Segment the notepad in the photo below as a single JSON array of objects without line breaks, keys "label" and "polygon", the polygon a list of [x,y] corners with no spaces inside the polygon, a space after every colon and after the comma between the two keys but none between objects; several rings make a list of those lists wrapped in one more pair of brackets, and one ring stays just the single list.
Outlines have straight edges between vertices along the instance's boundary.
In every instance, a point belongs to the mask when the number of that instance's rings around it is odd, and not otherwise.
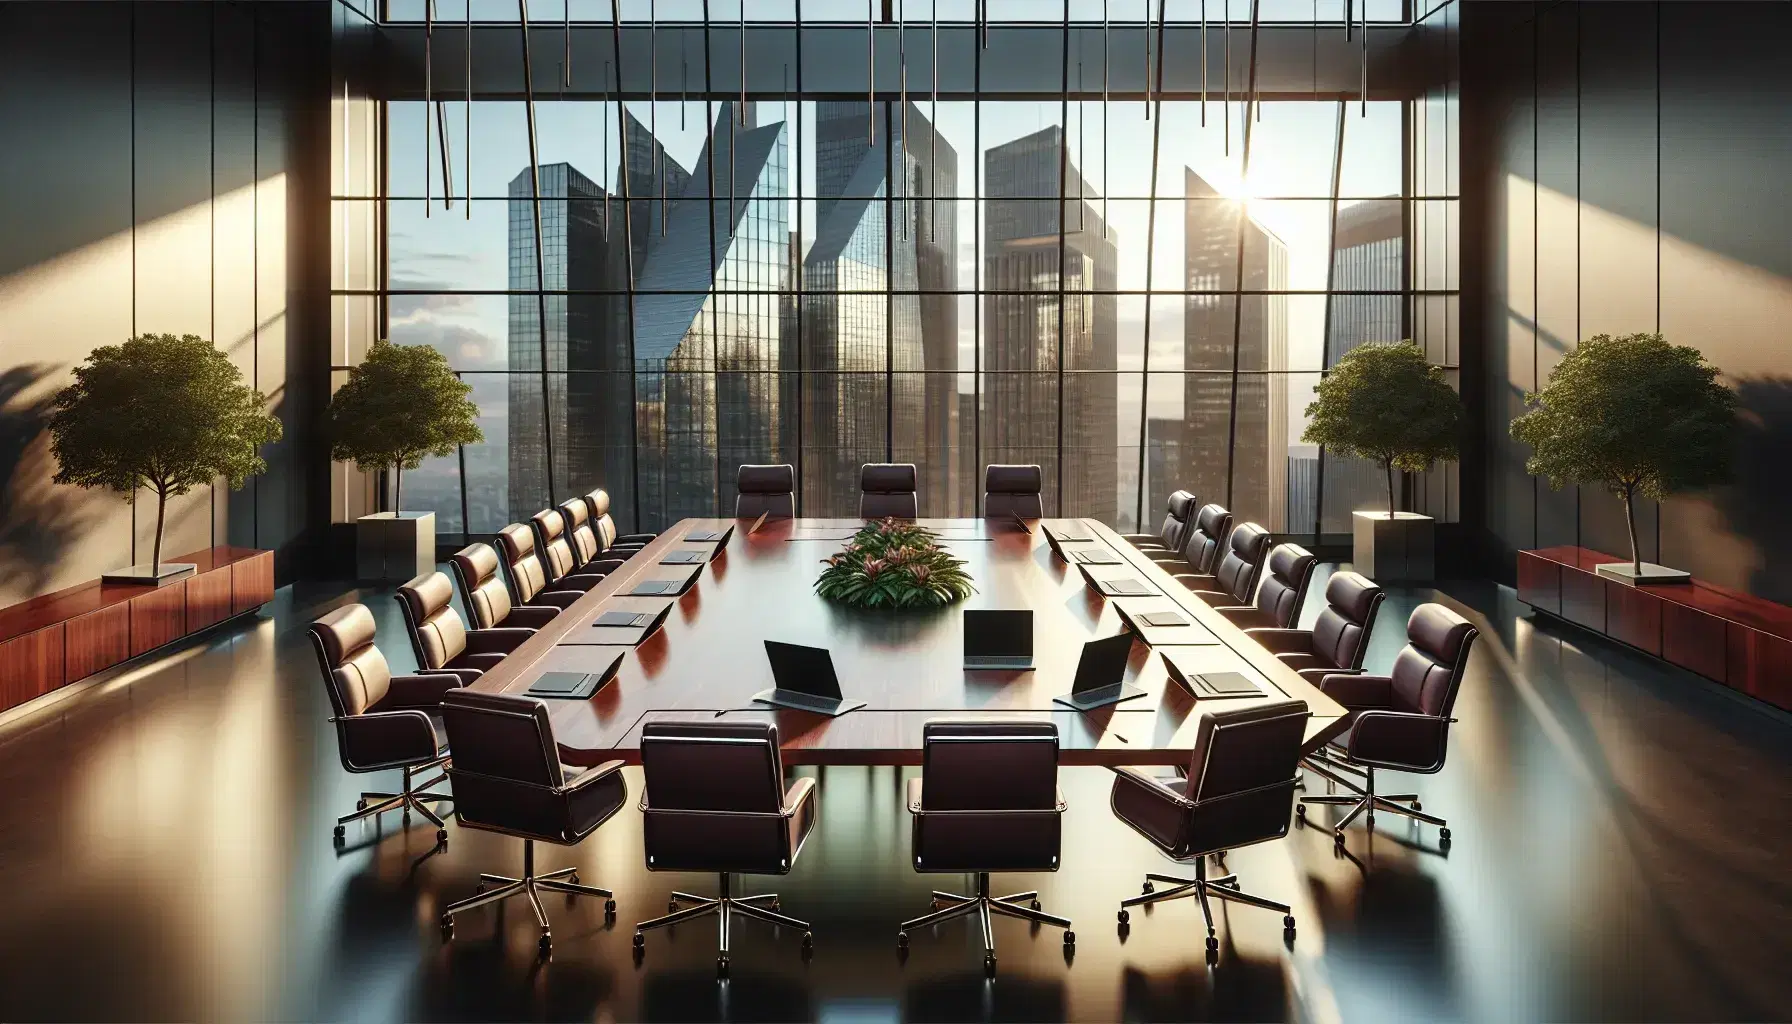
[{"label": "notepad", "polygon": [[686,581],[661,579],[639,581],[629,593],[633,596],[660,596],[676,594],[684,588]]},{"label": "notepad", "polygon": [[1080,563],[1098,565],[1123,564],[1123,559],[1105,549],[1097,550],[1077,550],[1070,553],[1070,557]]},{"label": "notepad", "polygon": [[602,613],[592,624],[593,626],[630,628],[644,626],[651,622],[653,616],[649,613],[614,610]]},{"label": "notepad", "polygon": [[1160,611],[1143,613],[1137,616],[1139,620],[1151,626],[1162,627],[1187,626],[1188,621],[1174,612]]},{"label": "notepad", "polygon": [[1197,691],[1206,691],[1206,695],[1218,697],[1229,696],[1256,696],[1262,692],[1259,686],[1249,678],[1237,672],[1197,673],[1192,680]]},{"label": "notepad", "polygon": [[1122,579],[1099,581],[1098,586],[1102,593],[1109,596],[1145,596],[1155,594],[1155,590],[1135,579],[1126,578]]},{"label": "notepad", "polygon": [[577,698],[588,697],[595,689],[594,674],[585,672],[549,672],[544,674],[525,691],[532,696],[554,698]]},{"label": "notepad", "polygon": [[698,564],[703,562],[709,557],[709,553],[705,551],[687,549],[670,552],[660,560],[660,564]]}]

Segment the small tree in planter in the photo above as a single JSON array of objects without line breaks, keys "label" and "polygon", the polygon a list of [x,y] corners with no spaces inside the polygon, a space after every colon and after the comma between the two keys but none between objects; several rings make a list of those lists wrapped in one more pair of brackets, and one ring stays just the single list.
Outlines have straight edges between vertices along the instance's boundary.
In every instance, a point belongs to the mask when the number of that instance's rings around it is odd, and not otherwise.
[{"label": "small tree in planter", "polygon": [[[1525,396],[1529,410],[1511,422],[1510,435],[1534,449],[1525,467],[1558,489],[1570,483],[1602,485],[1623,501],[1629,534],[1632,578],[1645,577],[1636,539],[1634,501],[1639,495],[1659,500],[1667,495],[1721,483],[1728,479],[1737,401],[1735,394],[1717,381],[1718,372],[1694,347],[1670,345],[1660,334],[1634,334],[1615,338],[1600,334],[1581,343],[1556,366],[1542,390]],[[1663,572],[1661,578],[1686,578],[1684,573]]]},{"label": "small tree in planter", "polygon": [[482,443],[484,436],[477,423],[478,407],[468,396],[473,388],[457,378],[440,352],[425,346],[398,346],[383,340],[376,343],[334,396],[328,411],[332,459],[354,462],[364,471],[394,468],[394,512],[402,512],[402,471],[418,468],[425,457],[451,455],[459,445]]},{"label": "small tree in planter", "polygon": [[1462,415],[1460,400],[1448,383],[1442,368],[1428,363],[1422,351],[1413,342],[1365,344],[1349,351],[1317,386],[1316,400],[1305,409],[1310,422],[1301,439],[1307,443],[1321,445],[1336,454],[1365,458],[1381,465],[1386,476],[1390,519],[1397,511],[1393,471],[1424,472],[1438,461],[1458,458]]},{"label": "small tree in planter", "polygon": [[101,346],[73,371],[74,381],[55,396],[49,423],[51,449],[60,466],[54,481],[84,487],[108,487],[134,503],[141,488],[154,490],[157,500],[156,529],[149,574],[129,573],[118,576],[154,582],[163,575],[160,558],[167,500],[224,476],[231,488],[240,489],[249,477],[266,470],[258,448],[282,438],[280,420],[265,412],[267,398],[242,382],[239,369],[207,340],[193,335],[142,335],[115,346]]}]

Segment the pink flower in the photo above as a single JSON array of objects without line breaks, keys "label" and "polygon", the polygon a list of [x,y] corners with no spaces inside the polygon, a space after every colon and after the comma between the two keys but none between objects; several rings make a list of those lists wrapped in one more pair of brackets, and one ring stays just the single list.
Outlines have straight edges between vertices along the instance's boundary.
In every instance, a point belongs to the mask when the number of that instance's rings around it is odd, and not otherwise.
[{"label": "pink flower", "polygon": [[863,570],[867,578],[875,578],[887,567],[887,563],[883,560],[874,558],[866,560],[863,566]]},{"label": "pink flower", "polygon": [[926,583],[930,576],[930,568],[924,564],[916,564],[908,567],[910,573],[917,583]]}]

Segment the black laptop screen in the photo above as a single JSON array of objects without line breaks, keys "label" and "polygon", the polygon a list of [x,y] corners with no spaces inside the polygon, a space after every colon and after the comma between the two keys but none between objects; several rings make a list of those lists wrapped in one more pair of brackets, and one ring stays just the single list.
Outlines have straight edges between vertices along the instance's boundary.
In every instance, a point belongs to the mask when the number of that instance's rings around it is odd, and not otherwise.
[{"label": "black laptop screen", "polygon": [[842,696],[828,650],[767,640],[765,646],[777,689],[836,699]]},{"label": "black laptop screen", "polygon": [[1128,631],[1114,636],[1086,642],[1083,648],[1072,689],[1074,693],[1081,693],[1122,683],[1134,635]]},{"label": "black laptop screen", "polygon": [[964,656],[971,657],[1027,658],[1033,654],[1033,623],[1031,610],[966,610],[963,614],[964,642]]}]

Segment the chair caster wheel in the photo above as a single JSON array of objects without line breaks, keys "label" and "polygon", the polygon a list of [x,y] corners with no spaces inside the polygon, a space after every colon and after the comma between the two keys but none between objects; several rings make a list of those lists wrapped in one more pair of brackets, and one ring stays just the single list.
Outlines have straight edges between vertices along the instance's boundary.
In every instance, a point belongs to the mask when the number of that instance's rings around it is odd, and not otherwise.
[{"label": "chair caster wheel", "polygon": [[1303,803],[1297,803],[1296,810],[1296,818],[1304,821],[1307,813],[1307,806]]},{"label": "chair caster wheel", "polygon": [[776,912],[781,910],[781,902],[774,898],[769,904],[769,909]]},{"label": "chair caster wheel", "polygon": [[805,931],[802,936],[801,941],[801,947],[805,952],[813,950],[813,937],[811,932]]},{"label": "chair caster wheel", "polygon": [[1150,894],[1154,892],[1154,885],[1150,880],[1143,883],[1141,890],[1141,894]]},{"label": "chair caster wheel", "polygon": [[552,943],[550,935],[543,934],[538,941],[538,952],[541,957],[545,958],[551,955]]},{"label": "chair caster wheel", "polygon": [[1129,911],[1125,909],[1121,909],[1118,913],[1117,918],[1119,924],[1124,926],[1128,924],[1130,920],[1130,915]]},{"label": "chair caster wheel", "polygon": [[1422,810],[1422,805],[1420,801],[1415,799],[1412,803],[1412,810],[1418,811]]},{"label": "chair caster wheel", "polygon": [[1446,827],[1442,827],[1439,831],[1439,837],[1441,841],[1446,842],[1450,841],[1451,837],[1450,829]]},{"label": "chair caster wheel", "polygon": [[613,899],[607,899],[604,905],[604,912],[606,917],[615,917],[617,912],[617,902]]},{"label": "chair caster wheel", "polygon": [[1218,947],[1217,939],[1215,935],[1209,934],[1206,939],[1206,948],[1210,953],[1216,951]]},{"label": "chair caster wheel", "polygon": [[633,948],[640,951],[644,946],[645,940],[642,932],[637,931],[633,937]]},{"label": "chair caster wheel", "polygon": [[984,969],[986,976],[993,976],[996,970],[997,961],[995,956],[986,954],[984,961]]},{"label": "chair caster wheel", "polygon": [[679,909],[679,905],[676,899],[668,900],[667,910],[668,908],[668,913],[675,912]]},{"label": "chair caster wheel", "polygon": [[909,946],[909,934],[905,931],[899,931],[897,938],[897,946],[899,950],[906,950]]},{"label": "chair caster wheel", "polygon": [[451,917],[444,915],[440,923],[440,929],[444,941],[451,941],[454,936],[454,924]]},{"label": "chair caster wheel", "polygon": [[439,844],[444,845],[448,842],[448,831],[443,827],[442,829],[438,829],[437,838]]},{"label": "chair caster wheel", "polygon": [[1217,965],[1219,957],[1217,948],[1210,947],[1206,950],[1205,959],[1206,963],[1210,966]]},{"label": "chair caster wheel", "polygon": [[1074,946],[1076,942],[1076,937],[1074,931],[1066,930],[1063,936],[1063,944],[1068,947]]},{"label": "chair caster wheel", "polygon": [[726,955],[717,957],[717,970],[718,976],[724,977],[728,974],[730,961]]},{"label": "chair caster wheel", "polygon": [[1042,909],[1041,902],[1036,899],[1031,901],[1030,905],[1032,910],[1038,911]]},{"label": "chair caster wheel", "polygon": [[408,809],[402,814],[402,822],[407,828],[412,820],[411,814]]},{"label": "chair caster wheel", "polygon": [[345,838],[345,826],[339,824],[334,827],[333,832],[333,839],[339,843]]},{"label": "chair caster wheel", "polygon": [[363,799],[358,799],[356,802],[355,808],[357,812],[364,811],[367,805],[366,801]]},{"label": "chair caster wheel", "polygon": [[486,890],[485,883],[481,882],[475,885],[475,895],[482,895]]},{"label": "chair caster wheel", "polygon": [[576,871],[568,875],[568,882],[575,885],[580,884],[580,878]]}]

